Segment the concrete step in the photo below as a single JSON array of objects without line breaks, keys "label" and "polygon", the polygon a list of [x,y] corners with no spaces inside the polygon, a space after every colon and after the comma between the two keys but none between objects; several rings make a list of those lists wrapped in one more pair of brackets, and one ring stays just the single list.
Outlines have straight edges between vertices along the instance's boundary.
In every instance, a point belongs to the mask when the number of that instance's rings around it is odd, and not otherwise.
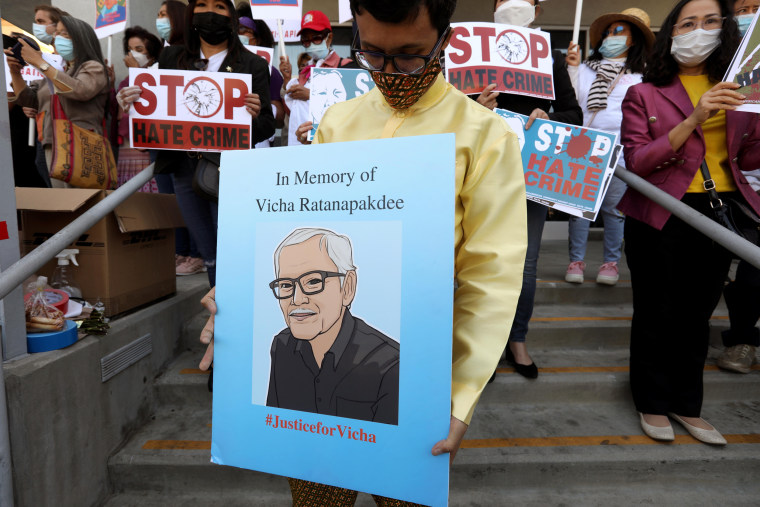
[{"label": "concrete step", "polygon": [[[574,498],[582,505],[604,505],[615,491],[631,495],[623,504],[648,503],[681,505],[678,501],[662,502],[682,492],[697,505],[716,505],[727,491],[732,491],[729,501],[752,498],[760,492],[760,485],[753,479],[760,464],[760,436],[754,433],[760,413],[760,402],[729,402],[706,404],[704,416],[723,432],[732,443],[724,448],[713,448],[697,442],[676,424],[677,441],[671,444],[659,444],[642,435],[631,402],[554,404],[515,403],[506,409],[483,400],[451,472],[451,505],[501,505],[499,498],[519,499],[530,505],[568,505],[567,499]],[[189,505],[193,499],[208,501],[212,505],[287,505],[290,500],[285,479],[266,474],[212,464],[209,460],[211,410],[186,410],[162,411],[109,461],[109,472],[117,494],[107,506],[157,505],[171,497],[172,505]],[[372,505],[367,496],[356,505]],[[733,496],[734,489],[740,489],[740,495]]]}]

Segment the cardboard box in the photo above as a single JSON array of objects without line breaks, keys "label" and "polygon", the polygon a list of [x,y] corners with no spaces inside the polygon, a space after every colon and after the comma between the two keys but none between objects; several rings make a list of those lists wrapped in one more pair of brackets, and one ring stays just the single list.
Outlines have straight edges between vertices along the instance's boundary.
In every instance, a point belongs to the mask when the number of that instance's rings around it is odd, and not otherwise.
[{"label": "cardboard box", "polygon": [[[174,227],[185,226],[174,195],[135,193],[66,248],[78,248],[76,275],[84,299],[93,303],[99,299],[105,304],[107,316],[116,315],[176,292]],[[103,199],[111,192],[83,189],[16,188],[17,208],[20,212],[20,239],[22,256],[28,253]],[[41,269],[38,274],[50,277],[57,263],[55,257]]]}]

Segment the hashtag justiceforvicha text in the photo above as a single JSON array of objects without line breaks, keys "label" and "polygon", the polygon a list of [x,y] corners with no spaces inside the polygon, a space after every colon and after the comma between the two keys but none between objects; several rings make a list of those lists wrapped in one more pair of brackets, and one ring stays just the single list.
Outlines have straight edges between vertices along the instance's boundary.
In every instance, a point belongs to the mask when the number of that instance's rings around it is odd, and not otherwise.
[{"label": "hashtag justiceforvicha text", "polygon": [[291,420],[281,419],[278,415],[274,415],[274,422],[269,414],[266,419],[266,425],[281,429],[300,431],[328,436],[335,436],[348,439],[371,443],[376,443],[376,438],[375,434],[366,432],[361,428],[355,430],[350,426],[336,425],[336,427],[332,427],[324,425],[320,422],[315,424],[305,423],[301,419],[295,420]]}]

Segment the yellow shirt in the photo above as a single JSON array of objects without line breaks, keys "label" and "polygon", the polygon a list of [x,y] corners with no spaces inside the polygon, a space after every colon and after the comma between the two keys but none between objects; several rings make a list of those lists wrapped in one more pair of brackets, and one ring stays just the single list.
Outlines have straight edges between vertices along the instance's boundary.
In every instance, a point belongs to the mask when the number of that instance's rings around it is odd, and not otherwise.
[{"label": "yellow shirt", "polygon": [[527,241],[525,186],[518,138],[500,117],[473,101],[446,82],[441,73],[428,91],[410,108],[399,112],[390,108],[377,88],[358,98],[331,106],[322,119],[315,137],[315,143],[337,142],[446,133],[456,133],[455,271],[458,287],[454,295],[452,392],[452,416],[469,424],[480,394],[494,371],[505,346],[522,286],[522,277]]},{"label": "yellow shirt", "polygon": [[[716,191],[721,192],[737,190],[728,162],[726,130],[726,116],[725,111],[721,110],[705,122],[701,127],[705,138],[706,152],[705,157],[710,174],[716,185]],[[714,86],[710,81],[708,75],[691,76],[679,75],[682,84],[686,90],[692,103],[695,107],[702,95]],[[694,179],[688,188],[686,192],[706,192],[703,185],[704,179],[699,169]]]}]

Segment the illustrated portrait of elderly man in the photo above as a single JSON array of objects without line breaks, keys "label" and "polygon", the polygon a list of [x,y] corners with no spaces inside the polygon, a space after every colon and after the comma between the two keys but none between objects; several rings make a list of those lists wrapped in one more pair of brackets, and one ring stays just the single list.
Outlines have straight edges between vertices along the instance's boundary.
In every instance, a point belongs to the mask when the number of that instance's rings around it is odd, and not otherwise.
[{"label": "illustrated portrait of elderly man", "polygon": [[310,106],[312,114],[312,122],[316,124],[320,121],[326,110],[331,106],[339,102],[344,102],[347,98],[347,92],[342,80],[341,73],[337,70],[333,69],[325,72],[315,72],[312,78],[311,91],[311,102]]},{"label": "illustrated portrait of elderly man", "polygon": [[300,228],[288,235],[279,245],[274,254],[275,279],[269,285],[280,306],[287,327],[274,337],[271,348],[271,364],[267,406],[398,425],[399,357],[399,343],[351,314],[350,309],[357,289],[357,269],[353,263],[352,245],[349,238],[326,229]]}]

